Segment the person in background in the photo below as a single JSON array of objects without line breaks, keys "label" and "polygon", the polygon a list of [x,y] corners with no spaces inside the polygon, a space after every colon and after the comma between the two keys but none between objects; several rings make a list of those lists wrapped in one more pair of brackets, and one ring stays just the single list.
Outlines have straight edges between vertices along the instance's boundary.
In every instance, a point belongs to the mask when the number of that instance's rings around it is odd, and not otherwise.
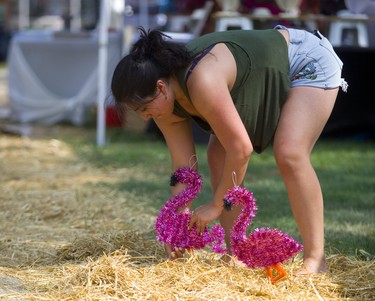
[{"label": "person in background", "polygon": [[[304,264],[302,268],[306,273],[321,273],[327,270],[325,259],[324,244],[323,196],[318,178],[310,161],[310,155],[332,111],[340,85],[345,91],[346,83],[341,77],[342,63],[325,37],[318,33],[313,34],[306,31],[278,26],[274,29],[260,30],[236,30],[206,34],[185,45],[176,44],[157,30],[146,31],[140,27],[141,35],[129,54],[119,62],[112,76],[111,90],[119,110],[133,110],[146,120],[153,119],[163,134],[169,149],[173,170],[190,165],[191,159],[195,154],[195,146],[190,123],[194,122],[211,134],[207,148],[207,157],[210,173],[212,197],[207,203],[195,209],[190,220],[190,227],[196,226],[198,232],[202,232],[207,225],[218,218],[225,231],[227,248],[231,254],[230,231],[241,208],[234,208],[230,211],[223,210],[223,198],[228,189],[233,187],[232,173],[236,172],[237,184],[243,183],[253,151],[260,153],[272,144],[276,162],[286,187],[294,216],[302,237],[304,248]],[[183,250],[173,250],[166,244],[166,253],[171,258],[183,256]],[[172,188],[172,195],[181,192],[185,186],[178,184]]]}]

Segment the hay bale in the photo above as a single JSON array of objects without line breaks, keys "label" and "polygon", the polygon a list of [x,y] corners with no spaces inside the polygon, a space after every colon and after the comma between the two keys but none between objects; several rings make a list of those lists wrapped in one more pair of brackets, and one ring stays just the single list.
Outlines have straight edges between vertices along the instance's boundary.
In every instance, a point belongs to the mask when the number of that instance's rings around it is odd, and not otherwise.
[{"label": "hay bale", "polygon": [[[156,240],[152,228],[156,213],[146,210],[147,203],[133,191],[112,191],[110,186],[119,179],[141,179],[144,175],[128,168],[100,168],[79,160],[67,144],[55,139],[40,139],[0,136],[0,210],[0,231],[2,235],[0,239],[0,300],[74,301],[81,300],[282,300],[375,300],[375,260],[372,254],[362,252],[360,257],[354,258],[339,254],[328,255],[327,261],[330,272],[324,275],[302,276],[295,275],[302,265],[299,258],[284,265],[289,277],[271,286],[263,270],[251,270],[237,263],[233,266],[223,264],[216,255],[203,250],[189,255],[185,258],[166,262],[163,247]],[[76,135],[79,130],[68,128],[68,135]],[[77,135],[88,135],[85,130]]]},{"label": "hay bale", "polygon": [[[252,270],[240,264],[230,265],[223,263],[217,255],[204,250],[195,252],[184,258],[172,261],[165,261],[159,253],[154,256],[142,256],[141,253],[150,254],[150,250],[133,250],[122,248],[109,254],[105,254],[95,259],[90,258],[85,262],[55,266],[47,270],[41,270],[26,273],[19,280],[27,284],[28,293],[33,292],[31,300],[176,300],[328,300],[375,300],[375,291],[374,260],[359,262],[344,256],[333,255],[328,258],[330,273],[322,275],[297,276],[296,272],[301,268],[301,260],[297,259],[284,265],[289,277],[273,285],[267,280],[264,270]],[[138,256],[129,254],[141,252]],[[20,293],[19,297],[26,296]],[[137,235],[131,237],[138,239]],[[137,241],[130,243],[136,245]],[[148,243],[143,245],[148,247]]]}]

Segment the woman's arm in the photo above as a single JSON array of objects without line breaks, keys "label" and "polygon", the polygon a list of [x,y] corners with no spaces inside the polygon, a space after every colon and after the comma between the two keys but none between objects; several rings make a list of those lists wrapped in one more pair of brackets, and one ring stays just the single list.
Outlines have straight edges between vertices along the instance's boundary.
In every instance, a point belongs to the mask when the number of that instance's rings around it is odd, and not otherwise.
[{"label": "woman's arm", "polygon": [[179,168],[189,166],[193,163],[192,159],[195,155],[195,147],[191,127],[188,119],[184,119],[176,116],[172,116],[167,119],[156,119],[155,121],[157,125],[163,134],[167,144],[171,157],[173,168],[173,170],[177,170]]},{"label": "woman's arm", "polygon": [[[214,193],[212,202],[195,210],[191,220],[191,226],[197,222],[198,231],[202,232],[207,224],[219,216],[223,208],[223,198],[228,189],[233,187],[234,184],[239,185],[242,183],[247,169],[249,159],[253,149],[251,141],[231,98],[230,91],[236,79],[236,63],[229,49],[223,44],[218,44],[212,51],[212,55],[207,55],[203,61],[197,66],[189,79],[188,84],[189,93],[195,108],[199,113],[210,125],[225,151],[225,156],[222,173],[217,187]],[[233,183],[232,173],[236,172],[236,183]]]},{"label": "woman's arm", "polygon": [[[190,124],[188,120],[173,115],[166,119],[156,119],[155,121],[162,133],[166,141],[168,147],[172,162],[172,170],[175,171],[182,167],[193,167],[194,169],[198,169],[198,164],[196,161],[195,155],[196,155],[192,132]],[[172,195],[175,195],[183,190],[186,186],[179,183],[178,182],[175,186],[171,187],[171,191]]]}]

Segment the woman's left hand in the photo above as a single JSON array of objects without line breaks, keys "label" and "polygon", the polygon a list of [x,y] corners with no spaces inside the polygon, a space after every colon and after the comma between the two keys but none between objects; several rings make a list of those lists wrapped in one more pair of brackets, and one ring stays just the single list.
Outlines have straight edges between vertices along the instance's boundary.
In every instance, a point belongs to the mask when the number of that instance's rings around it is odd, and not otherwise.
[{"label": "woman's left hand", "polygon": [[211,222],[213,221],[219,217],[221,213],[223,208],[221,207],[216,206],[214,202],[209,203],[201,206],[194,210],[192,213],[189,225],[189,229],[191,229],[194,225],[195,224],[197,229],[197,233],[200,234],[204,231],[206,226]]}]

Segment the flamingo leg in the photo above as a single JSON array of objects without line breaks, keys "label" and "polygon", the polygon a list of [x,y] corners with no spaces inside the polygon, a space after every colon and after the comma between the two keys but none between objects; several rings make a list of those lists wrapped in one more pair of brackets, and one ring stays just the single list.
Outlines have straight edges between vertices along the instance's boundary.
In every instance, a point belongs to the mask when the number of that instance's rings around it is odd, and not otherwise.
[{"label": "flamingo leg", "polygon": [[[267,276],[270,280],[272,284],[273,284],[282,278],[286,277],[287,275],[286,271],[284,270],[280,264],[274,264],[276,265],[266,267],[266,272]],[[275,270],[278,274],[275,276],[273,275],[273,271]]]}]

